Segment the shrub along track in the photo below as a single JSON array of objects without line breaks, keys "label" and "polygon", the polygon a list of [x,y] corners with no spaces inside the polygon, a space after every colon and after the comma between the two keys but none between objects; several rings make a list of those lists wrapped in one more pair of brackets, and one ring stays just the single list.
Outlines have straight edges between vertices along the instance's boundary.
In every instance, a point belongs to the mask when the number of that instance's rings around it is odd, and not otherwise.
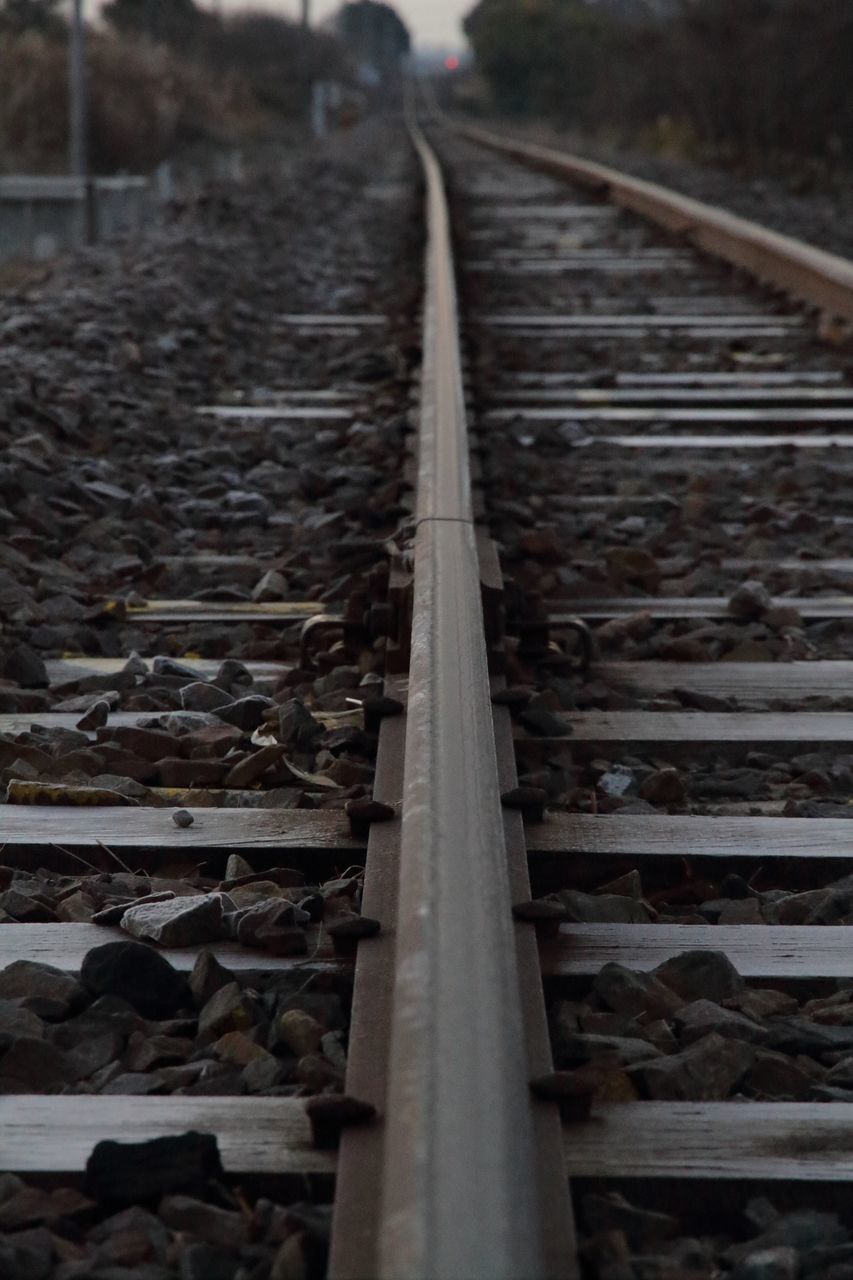
[{"label": "shrub along track", "polygon": [[[40,1250],[48,1265],[91,1265],[71,1248],[103,1209],[153,1201],[172,1236],[163,1258],[98,1225],[115,1265],[144,1261],[152,1276],[211,1274],[212,1260],[229,1276],[322,1274],[327,1221],[319,1210],[336,1175],[330,1275],[534,1277],[579,1274],[568,1178],[584,1192],[582,1265],[591,1276],[759,1274],[749,1254],[773,1248],[792,1276],[808,1249],[843,1267],[850,1251],[845,1228],[802,1207],[849,1179],[852,1135],[846,1091],[849,958],[843,877],[851,859],[844,818],[783,816],[772,804],[842,803],[850,669],[840,592],[805,594],[794,541],[808,535],[825,574],[845,574],[825,501],[853,408],[843,352],[816,344],[813,319],[590,196],[567,195],[559,162],[541,154],[522,157],[559,175],[545,179],[442,130],[462,248],[463,326],[478,449],[469,457],[453,256],[440,168],[422,134],[412,131],[426,178],[428,236],[414,504],[397,492],[374,506],[372,542],[353,527],[364,504],[343,504],[355,565],[298,650],[280,639],[200,681],[166,661],[152,674],[102,657],[68,696],[99,695],[73,709],[27,708],[18,713],[55,734],[48,752],[28,733],[9,777],[20,800],[63,801],[43,789],[61,729],[92,713],[90,733],[150,766],[130,807],[7,806],[2,826],[9,893],[0,990],[10,1036],[0,1068],[17,1086],[0,1111],[4,1168],[45,1185],[81,1175],[99,1139],[214,1133],[231,1192],[207,1156],[184,1148],[185,1178],[143,1177],[127,1150],[103,1148],[85,1186],[99,1203],[44,1201],[6,1211],[4,1249]],[[225,628],[299,619],[300,609],[270,577],[254,601],[129,601],[134,625],[216,624],[209,659],[233,657]],[[349,386],[319,387],[342,398],[280,392],[217,404],[214,422],[311,422],[317,405],[351,404]],[[84,955],[129,928],[191,978],[190,991],[158,972],[141,991],[107,963]],[[380,317],[293,315],[283,325],[347,343]],[[749,1183],[773,1188],[786,1215],[758,1202],[735,1228],[731,1200]],[[72,876],[63,849],[106,868],[127,856],[146,876]],[[848,283],[820,284],[824,333],[839,337]],[[697,1186],[711,1179],[721,1238],[689,1217]],[[340,1004],[357,953],[345,1079]],[[580,617],[597,630],[601,658],[583,674]],[[94,1030],[123,1016],[121,1062]],[[799,267],[796,287],[810,297],[816,271],[841,269],[812,262]],[[747,775],[759,775],[753,814],[737,810]],[[205,733],[163,758],[158,736]],[[485,507],[512,582],[506,584],[482,520]],[[396,548],[384,578],[375,564],[377,538]],[[740,587],[743,560],[770,583]],[[156,704],[122,711],[125,688]],[[741,792],[708,789],[730,769]],[[64,1243],[23,1239],[49,1224]],[[182,827],[171,816],[178,797],[195,821]],[[643,1205],[613,1195],[641,1183]],[[718,519],[723,541],[700,545]],[[290,1209],[253,1199],[260,1187]],[[140,727],[143,711],[173,718]],[[6,1183],[0,1210],[22,1190]],[[34,1063],[48,1083],[32,1093]],[[740,557],[724,541],[750,539]]]}]

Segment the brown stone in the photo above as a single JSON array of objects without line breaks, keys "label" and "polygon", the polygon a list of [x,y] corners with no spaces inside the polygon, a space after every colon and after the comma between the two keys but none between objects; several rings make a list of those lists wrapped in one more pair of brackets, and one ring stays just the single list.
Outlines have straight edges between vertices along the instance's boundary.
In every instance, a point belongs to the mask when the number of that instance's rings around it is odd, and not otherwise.
[{"label": "brown stone", "polygon": [[182,736],[181,744],[187,756],[194,756],[198,752],[203,756],[224,756],[228,751],[241,743],[244,735],[236,726],[224,724],[205,726]]},{"label": "brown stone", "polygon": [[804,1071],[793,1058],[784,1054],[758,1047],[753,1062],[743,1079],[743,1087],[760,1098],[771,1100],[802,1101],[808,1098],[814,1081],[810,1074]]},{"label": "brown stone", "polygon": [[199,1016],[199,1034],[207,1033],[217,1038],[233,1030],[244,1031],[250,1028],[254,1021],[252,1007],[249,1000],[235,981],[218,990],[206,1003]]},{"label": "brown stone", "polygon": [[287,747],[283,744],[272,744],[255,751],[233,766],[225,776],[223,786],[230,788],[248,787],[258,780],[261,776],[285,754]]},{"label": "brown stone", "polygon": [[680,775],[676,769],[671,767],[667,767],[658,770],[647,777],[640,786],[640,797],[653,804],[671,805],[683,803],[686,795],[684,785]]},{"label": "brown stone", "polygon": [[634,1017],[652,1020],[669,1017],[684,1004],[684,999],[650,974],[630,970],[614,961],[603,966],[594,980],[593,989],[600,1000],[613,1010]]},{"label": "brown stone", "polygon": [[292,1009],[280,1014],[277,1024],[277,1041],[285,1045],[297,1057],[302,1057],[307,1054],[319,1052],[324,1029],[317,1020],[301,1010]]},{"label": "brown stone", "polygon": [[201,759],[185,759],[173,756],[160,759],[157,766],[159,785],[171,788],[217,787],[221,785],[225,774],[225,766],[219,760]]},{"label": "brown stone", "polygon": [[211,1047],[213,1053],[221,1060],[244,1067],[257,1059],[264,1059],[273,1057],[266,1049],[252,1040],[243,1031],[230,1031],[221,1036]]},{"label": "brown stone", "polygon": [[135,725],[118,725],[99,730],[97,736],[99,742],[108,740],[117,743],[132,755],[154,762],[174,754],[178,739],[173,735],[162,730],[142,728]]},{"label": "brown stone", "polygon": [[248,1242],[248,1220],[240,1213],[223,1209],[188,1196],[172,1195],[163,1198],[159,1204],[158,1215],[172,1230],[188,1234],[206,1242],[229,1249],[236,1249]]}]

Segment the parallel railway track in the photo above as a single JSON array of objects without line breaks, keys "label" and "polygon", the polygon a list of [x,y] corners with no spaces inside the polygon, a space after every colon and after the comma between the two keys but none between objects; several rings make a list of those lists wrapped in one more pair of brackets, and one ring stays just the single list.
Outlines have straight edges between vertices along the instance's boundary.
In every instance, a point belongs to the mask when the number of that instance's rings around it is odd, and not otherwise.
[{"label": "parallel railway track", "polygon": [[[373,726],[378,732],[373,806],[341,810],[196,808],[193,826],[176,833],[169,808],[5,807],[0,836],[12,865],[64,867],[68,849],[105,867],[105,847],[155,871],[179,851],[220,870],[235,852],[259,867],[294,866],[312,884],[365,860],[361,913],[379,932],[305,956],[262,955],[225,942],[212,949],[233,972],[296,975],[333,983],[356,962],[344,1098],[330,1122],[338,1153],[303,1097],[14,1096],[0,1102],[2,1167],[30,1178],[79,1177],[96,1140],[200,1130],[217,1134],[226,1170],[235,1180],[304,1178],[323,1200],[335,1179],[329,1275],[337,1280],[597,1275],[595,1256],[578,1246],[572,1190],[643,1185],[653,1203],[758,1184],[805,1197],[810,1183],[848,1186],[853,1172],[853,1117],[848,1100],[708,1101],[702,1090],[680,1100],[621,1100],[580,1081],[554,1028],[558,1003],[615,1028],[618,1010],[580,1004],[605,964],[644,973],[686,951],[726,954],[748,986],[815,995],[853,979],[847,923],[713,923],[691,919],[567,920],[562,891],[587,891],[636,873],[659,903],[680,877],[717,884],[728,874],[777,887],[818,888],[849,870],[853,851],[846,817],[790,818],[762,794],[748,813],[722,812],[685,794],[652,812],[590,811],[548,781],[574,768],[579,791],[633,759],[640,776],[694,767],[702,778],[744,757],[846,753],[852,740],[853,648],[841,626],[853,607],[851,563],[822,509],[831,556],[796,557],[797,525],[736,557],[707,547],[719,594],[696,590],[678,546],[666,563],[667,521],[695,459],[698,524],[731,517],[713,507],[715,470],[730,465],[755,504],[771,500],[773,472],[803,456],[843,475],[852,410],[849,356],[815,338],[853,317],[853,269],[637,183],[473,131],[436,127],[429,140],[415,123],[411,134],[425,178],[427,234],[421,372],[408,540],[390,567],[385,679]],[[10,921],[0,925],[0,967],[25,958],[77,973],[88,950],[112,935],[93,924]],[[128,604],[139,626],[192,623],[292,625],[316,612],[312,604],[210,604],[155,598]],[[349,411],[316,394],[293,406],[205,406],[211,416],[335,422]],[[630,511],[655,519],[657,556],[624,561],[622,594],[600,568],[608,552],[651,541]],[[744,614],[744,635],[729,643],[730,595],[744,578],[761,575],[774,587]],[[281,317],[305,335],[370,328],[379,318],[298,315]],[[34,723],[73,728],[80,712],[31,711],[1,717],[7,735]],[[693,245],[750,271],[824,314],[782,300],[693,251]],[[55,659],[52,680],[117,673],[110,660]],[[603,629],[591,671],[579,675],[578,620]],[[515,504],[532,473],[542,481],[538,523]],[[108,708],[101,729],[138,726],[141,714]],[[754,628],[775,609],[780,613],[764,656]],[[163,950],[180,971],[192,969],[198,948]],[[604,196],[663,225],[662,234],[605,202]],[[322,626],[336,637],[347,618],[333,608]],[[629,522],[613,543],[606,512]],[[808,574],[824,574],[812,595],[797,585]],[[251,668],[262,681],[280,669],[274,661]]]}]

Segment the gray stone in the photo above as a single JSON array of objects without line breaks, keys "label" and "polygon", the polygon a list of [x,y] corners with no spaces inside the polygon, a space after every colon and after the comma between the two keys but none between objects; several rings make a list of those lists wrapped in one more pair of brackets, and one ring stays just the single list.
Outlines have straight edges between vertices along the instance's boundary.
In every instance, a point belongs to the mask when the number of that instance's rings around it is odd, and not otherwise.
[{"label": "gray stone", "polygon": [[179,1259],[179,1272],[180,1280],[234,1280],[240,1267],[239,1257],[225,1249],[201,1243],[187,1245],[181,1249]]},{"label": "gray stone", "polygon": [[607,772],[600,776],[596,785],[599,791],[612,798],[620,798],[636,789],[636,780],[632,771],[625,766],[616,764],[610,767]]},{"label": "gray stone", "polygon": [[640,798],[635,798],[619,804],[615,811],[622,815],[630,815],[657,814],[658,811],[647,801]]},{"label": "gray stone", "polygon": [[196,712],[181,710],[165,713],[151,720],[151,724],[169,733],[188,734],[201,730],[221,727],[220,713]]},{"label": "gray stone", "polygon": [[282,743],[293,747],[308,748],[325,732],[323,726],[314,718],[300,699],[292,698],[279,707],[279,738]]},{"label": "gray stone", "polygon": [[755,580],[747,580],[736,589],[729,599],[728,604],[728,611],[732,617],[742,621],[751,621],[759,619],[764,612],[772,606],[772,596],[762,582]]},{"label": "gray stone", "polygon": [[763,1233],[779,1221],[781,1214],[774,1204],[765,1196],[756,1196],[748,1201],[743,1211],[743,1216],[746,1222],[753,1228],[755,1233]]},{"label": "gray stone", "polygon": [[299,1280],[308,1274],[310,1264],[306,1259],[307,1240],[300,1231],[296,1231],[287,1236],[282,1242],[274,1259],[270,1273],[270,1280]]},{"label": "gray stone", "polygon": [[20,644],[9,651],[2,666],[2,677],[26,688],[47,688],[50,683],[44,661],[36,651],[26,644]]},{"label": "gray stone", "polygon": [[730,1280],[798,1280],[800,1273],[799,1255],[795,1249],[782,1246],[768,1249],[764,1249],[751,1253],[738,1264],[730,1274]]},{"label": "gray stone", "polygon": [[162,1091],[156,1072],[122,1072],[111,1077],[100,1089],[101,1094],[108,1096],[147,1096],[157,1094]]},{"label": "gray stone", "polygon": [[853,1275],[853,1243],[812,1249],[801,1259],[803,1268],[803,1280],[823,1280],[827,1277],[832,1277],[832,1280],[850,1280]]},{"label": "gray stone", "polygon": [[825,1083],[829,1086],[853,1089],[853,1057],[846,1057],[832,1067],[825,1078]]},{"label": "gray stone", "polygon": [[724,904],[718,916],[717,923],[723,925],[754,924],[762,924],[767,923],[762,913],[760,903],[754,898],[738,900],[724,900]]},{"label": "gray stone", "polygon": [[27,1036],[31,1038],[43,1038],[44,1028],[42,1021],[35,1013],[24,1008],[15,1001],[3,999],[0,1002],[0,1036],[9,1035],[15,1038],[19,1036]]},{"label": "gray stone", "polygon": [[29,1230],[17,1232],[0,1240],[0,1275],[11,1280],[47,1280],[51,1276],[53,1257],[53,1241],[50,1233],[44,1226]]},{"label": "gray stone", "polygon": [[814,1080],[791,1056],[759,1047],[756,1051],[754,1060],[742,1083],[744,1089],[761,1099],[787,1101],[803,1101],[811,1096]]},{"label": "gray stone", "polygon": [[118,1058],[122,1051],[125,1038],[117,1032],[108,1030],[97,1036],[87,1036],[74,1048],[67,1053],[68,1065],[76,1080],[88,1080],[96,1073]]},{"label": "gray stone", "polygon": [[569,736],[572,732],[569,723],[543,707],[528,706],[518,713],[518,721],[528,733],[535,736],[560,738]]},{"label": "gray stone", "polygon": [[650,1022],[643,1023],[640,1028],[641,1038],[647,1040],[665,1053],[677,1053],[679,1048],[678,1042],[668,1022],[662,1019]]},{"label": "gray stone", "polygon": [[357,667],[341,665],[332,669],[328,674],[314,678],[314,691],[316,696],[325,696],[337,692],[345,692],[353,690],[364,684]]},{"label": "gray stone", "polygon": [[729,1097],[752,1063],[755,1051],[752,1046],[711,1033],[679,1054],[664,1056],[626,1068],[629,1077],[646,1097],[659,1100],[699,1101],[722,1101]]},{"label": "gray stone", "polygon": [[288,1074],[281,1061],[269,1054],[250,1060],[243,1069],[242,1078],[248,1093],[265,1093],[285,1082]]},{"label": "gray stone", "polygon": [[172,1194],[203,1195],[211,1178],[224,1182],[224,1173],[216,1139],[213,1135],[189,1132],[181,1135],[159,1138],[139,1143],[104,1141],[97,1143],[86,1165],[86,1190],[104,1206],[127,1207]]},{"label": "gray stone", "polygon": [[633,870],[598,887],[595,892],[605,894],[609,893],[622,897],[627,896],[639,901],[643,896],[642,881],[638,870]]},{"label": "gray stone", "polygon": [[248,1226],[244,1216],[236,1212],[225,1210],[186,1195],[165,1196],[159,1206],[158,1213],[161,1220],[174,1230],[188,1233],[207,1243],[224,1247],[238,1248],[248,1241]]},{"label": "gray stone", "polygon": [[194,682],[200,679],[199,673],[191,667],[186,666],[167,656],[156,656],[153,661],[152,669],[155,674],[182,678]]},{"label": "gray stone", "polygon": [[112,1238],[133,1235],[144,1238],[158,1262],[166,1261],[170,1240],[170,1235],[167,1229],[156,1215],[139,1205],[134,1205],[111,1216],[94,1225],[87,1234],[89,1242],[97,1244],[108,1243]]},{"label": "gray stone", "polygon": [[246,860],[239,855],[231,853],[228,857],[225,868],[224,881],[240,880],[243,876],[250,876],[254,875],[253,869]]},{"label": "gray stone", "polygon": [[165,1035],[135,1033],[131,1038],[126,1051],[124,1064],[129,1072],[149,1072],[161,1067],[167,1067],[184,1064],[193,1051],[194,1045],[193,1040]]},{"label": "gray stone", "polygon": [[183,1096],[201,1096],[212,1097],[243,1096],[247,1091],[241,1068],[229,1064],[229,1068],[223,1072],[204,1076],[192,1084],[180,1089],[179,1093]]},{"label": "gray stone", "polygon": [[54,1011],[53,1017],[67,1017],[74,1007],[83,1001],[84,993],[80,983],[70,975],[52,966],[31,961],[20,960],[13,962],[0,972],[0,999],[25,999],[33,1003],[30,1007],[38,1014],[38,1002],[43,1001]]},{"label": "gray stone", "polygon": [[792,894],[764,908],[764,915],[768,921],[782,925],[823,924],[835,922],[844,912],[842,904],[837,901],[832,889],[824,888]]},{"label": "gray stone", "polygon": [[0,1059],[0,1093],[56,1093],[76,1078],[75,1071],[63,1052],[44,1039],[24,1036],[16,1039]]},{"label": "gray stone", "polygon": [[120,924],[127,912],[132,908],[168,901],[172,901],[176,898],[174,892],[170,890],[162,892],[143,895],[141,898],[106,907],[92,915],[91,922],[100,926],[111,926]]},{"label": "gray stone", "polygon": [[197,680],[182,687],[180,691],[181,704],[184,710],[192,711],[211,712],[231,702],[230,695],[214,685],[206,682]]},{"label": "gray stone", "polygon": [[249,695],[218,709],[215,714],[219,719],[237,727],[246,733],[252,733],[263,723],[265,712],[274,705],[270,699],[257,695]]},{"label": "gray stone", "polygon": [[817,1249],[834,1247],[847,1244],[850,1238],[849,1233],[836,1214],[803,1209],[779,1215],[760,1236],[749,1242],[734,1245],[727,1249],[724,1256],[733,1263],[738,1263],[752,1254],[764,1250],[780,1248],[790,1248],[806,1255]]},{"label": "gray stone", "polygon": [[186,829],[192,826],[195,820],[193,814],[184,808],[173,812],[172,819],[173,823],[179,828]]},{"label": "gray stone", "polygon": [[121,927],[136,937],[152,941],[164,947],[185,947],[205,944],[222,939],[227,933],[223,921],[223,900],[220,894],[203,894],[170,899],[166,901],[130,907],[122,916]]},{"label": "gray stone", "polygon": [[700,999],[681,1008],[675,1015],[675,1021],[682,1044],[689,1045],[710,1032],[715,1032],[724,1037],[755,1043],[762,1041],[767,1035],[766,1028],[741,1014],[723,1007],[710,1000]]},{"label": "gray stone", "polygon": [[565,1064],[577,1064],[604,1056],[613,1056],[626,1065],[662,1057],[661,1051],[646,1040],[634,1037],[580,1033],[566,1037],[563,1043],[561,1057]]},{"label": "gray stone", "polygon": [[254,587],[251,594],[252,600],[259,603],[283,600],[289,589],[287,579],[280,572],[271,569],[264,573]]},{"label": "gray stone", "polygon": [[133,650],[122,669],[123,673],[130,675],[146,676],[148,673],[148,666],[137,651]]},{"label": "gray stone", "polygon": [[609,1231],[619,1231],[624,1233],[633,1249],[641,1249],[651,1244],[670,1239],[677,1232],[679,1225],[678,1219],[668,1214],[646,1210],[632,1204],[619,1192],[614,1191],[601,1194],[590,1193],[583,1198],[583,1214],[587,1227],[596,1234]]},{"label": "gray stone", "polygon": [[185,978],[151,947],[135,942],[121,941],[106,944],[87,952],[81,971],[81,979],[84,986],[95,995],[116,996],[125,1001],[145,1017],[169,1017],[183,1009],[188,1010],[193,1007],[192,995]]},{"label": "gray stone", "polygon": [[250,787],[268,770],[280,761],[287,748],[282,744],[270,744],[245,755],[243,759],[237,761],[225,776],[222,785],[227,789],[240,789]]},{"label": "gray stone", "polygon": [[260,902],[244,911],[237,913],[236,928],[236,938],[242,946],[263,948],[274,954],[305,954],[307,950],[307,937],[299,922],[305,920],[307,913],[301,911],[291,902],[278,898]]},{"label": "gray stone", "polygon": [[248,668],[241,662],[235,659],[225,659],[219,666],[213,682],[223,688],[232,689],[234,685],[249,686],[253,685],[253,678]]},{"label": "gray stone", "polygon": [[104,699],[99,699],[93,703],[76,724],[76,728],[83,731],[93,731],[106,725],[108,721],[111,705],[109,701]]},{"label": "gray stone", "polygon": [[669,1017],[684,1004],[682,997],[660,982],[652,974],[633,971],[613,961],[602,967],[594,980],[593,991],[612,1010],[635,1017],[646,1017],[652,1020]]},{"label": "gray stone", "polygon": [[14,883],[11,888],[0,894],[0,918],[10,918],[14,921],[22,923],[54,923],[57,919],[56,913],[46,899],[43,885],[40,893],[39,888],[22,883]]},{"label": "gray stone", "polygon": [[796,997],[773,989],[745,988],[738,996],[735,1001],[737,1008],[747,1016],[757,1020],[795,1012],[799,1006]]},{"label": "gray stone", "polygon": [[202,1008],[220,989],[235,982],[234,975],[218,961],[212,951],[206,949],[201,951],[196,960],[189,978],[189,985],[197,1007]]},{"label": "gray stone", "polygon": [[818,1024],[803,1017],[777,1018],[768,1026],[768,1035],[765,1047],[789,1054],[802,1054],[818,1057],[826,1053],[853,1053],[853,1025],[839,1026]]},{"label": "gray stone", "polygon": [[326,1059],[341,1071],[346,1071],[347,1059],[345,1040],[343,1034],[338,1031],[330,1031],[324,1033],[321,1039],[321,1050]]},{"label": "gray stone", "polygon": [[724,952],[692,950],[684,952],[662,963],[652,972],[659,980],[686,1000],[708,999],[717,1002],[736,996],[743,990],[745,983]]},{"label": "gray stone", "polygon": [[231,1031],[247,1031],[254,1023],[254,1010],[249,998],[235,981],[217,990],[210,998],[201,1010],[199,1017],[199,1033],[218,1038]]},{"label": "gray stone", "polygon": [[[0,1173],[0,1204],[3,1208],[0,1218],[0,1229],[6,1229],[10,1226],[23,1225],[18,1221],[9,1219],[6,1215],[6,1205],[21,1193],[29,1194],[30,1190],[21,1178],[11,1173]],[[28,1218],[24,1221],[33,1221]]]},{"label": "gray stone", "polygon": [[631,897],[600,893],[590,894],[575,890],[562,890],[555,896],[566,909],[572,922],[637,923],[650,923],[654,917],[644,903]]},{"label": "gray stone", "polygon": [[[99,692],[87,692],[55,702],[52,709],[57,712],[84,714],[88,713],[102,701],[106,702],[109,710],[118,706],[120,699],[119,690],[108,690]],[[77,725],[78,730],[84,726]],[[99,727],[95,725],[91,727]]]},{"label": "gray stone", "polygon": [[62,1049],[75,1050],[88,1041],[97,1039],[106,1033],[119,1034],[125,1038],[134,1032],[145,1029],[145,1019],[125,1000],[113,995],[102,995],[75,1017],[66,1020],[50,1028],[49,1035],[52,1042]]}]

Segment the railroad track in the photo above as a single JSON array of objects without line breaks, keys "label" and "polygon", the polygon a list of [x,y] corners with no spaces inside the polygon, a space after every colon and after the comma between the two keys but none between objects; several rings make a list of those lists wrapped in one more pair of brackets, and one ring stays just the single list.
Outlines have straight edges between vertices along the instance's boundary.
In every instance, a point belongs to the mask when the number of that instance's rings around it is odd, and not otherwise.
[{"label": "railroad track", "polygon": [[[322,726],[377,735],[374,790],[335,808],[198,807],[200,784],[234,796],[241,785],[299,783],[310,797],[329,784],[286,759],[261,706],[235,713],[243,737],[234,763],[203,773],[190,754],[157,775],[163,807],[7,805],[0,830],[10,865],[68,872],[71,857],[108,869],[116,855],[150,871],[204,858],[206,898],[287,867],[301,893],[335,907],[281,927],[269,951],[216,940],[212,953],[251,990],[338,997],[355,970],[344,1077],[317,1060],[269,1091],[246,1096],[18,1092],[0,1103],[3,1168],[44,1184],[81,1177],[98,1141],[213,1132],[228,1179],[291,1202],[306,1190],[321,1204],[334,1192],[328,1275],[338,1278],[686,1275],[689,1269],[627,1270],[666,1235],[697,1233],[696,1203],[735,1235],[733,1200],[757,1186],[790,1209],[844,1192],[853,1170],[853,1126],[844,1073],[845,984],[853,979],[841,881],[853,856],[842,804],[848,776],[831,771],[852,740],[853,655],[843,625],[851,610],[843,486],[853,405],[849,356],[837,342],[853,312],[850,268],[604,171],[467,130],[410,128],[425,181],[427,237],[419,404],[410,471],[414,486],[387,577],[319,621],[313,603],[132,599],[124,605],[134,626],[302,626],[305,665],[383,639],[384,677]],[[77,975],[89,950],[123,934],[101,924],[10,918],[0,926],[0,962],[38,961]],[[207,418],[246,424],[350,422],[361,391],[341,388],[264,403],[201,406]],[[280,320],[304,342],[348,338],[386,323],[381,316],[298,314]],[[56,659],[47,674],[95,694],[122,673],[125,660]],[[9,736],[36,722],[55,732],[80,721],[81,707],[5,714],[0,727]],[[103,706],[91,734],[137,733],[143,713]],[[198,974],[199,945],[162,949],[178,972]],[[246,663],[259,689],[283,675],[279,660]],[[773,283],[773,293],[694,250],[693,244]],[[806,510],[808,494],[828,488],[833,515]],[[839,986],[823,1023],[805,1005]],[[303,1242],[322,1229],[297,1213],[292,1231]],[[279,1274],[321,1274],[323,1262],[307,1253],[296,1270]],[[694,545],[692,529],[719,526],[727,536]],[[196,660],[190,671],[215,684],[218,664]],[[193,824],[176,827],[172,808],[188,802]],[[159,674],[182,688],[190,676],[167,664]],[[639,1199],[626,1210],[607,1197],[617,1188]],[[342,782],[362,776],[343,748]],[[805,534],[829,553],[795,554]],[[656,231],[618,205],[662,223]],[[240,571],[231,556],[208,567]]]}]

